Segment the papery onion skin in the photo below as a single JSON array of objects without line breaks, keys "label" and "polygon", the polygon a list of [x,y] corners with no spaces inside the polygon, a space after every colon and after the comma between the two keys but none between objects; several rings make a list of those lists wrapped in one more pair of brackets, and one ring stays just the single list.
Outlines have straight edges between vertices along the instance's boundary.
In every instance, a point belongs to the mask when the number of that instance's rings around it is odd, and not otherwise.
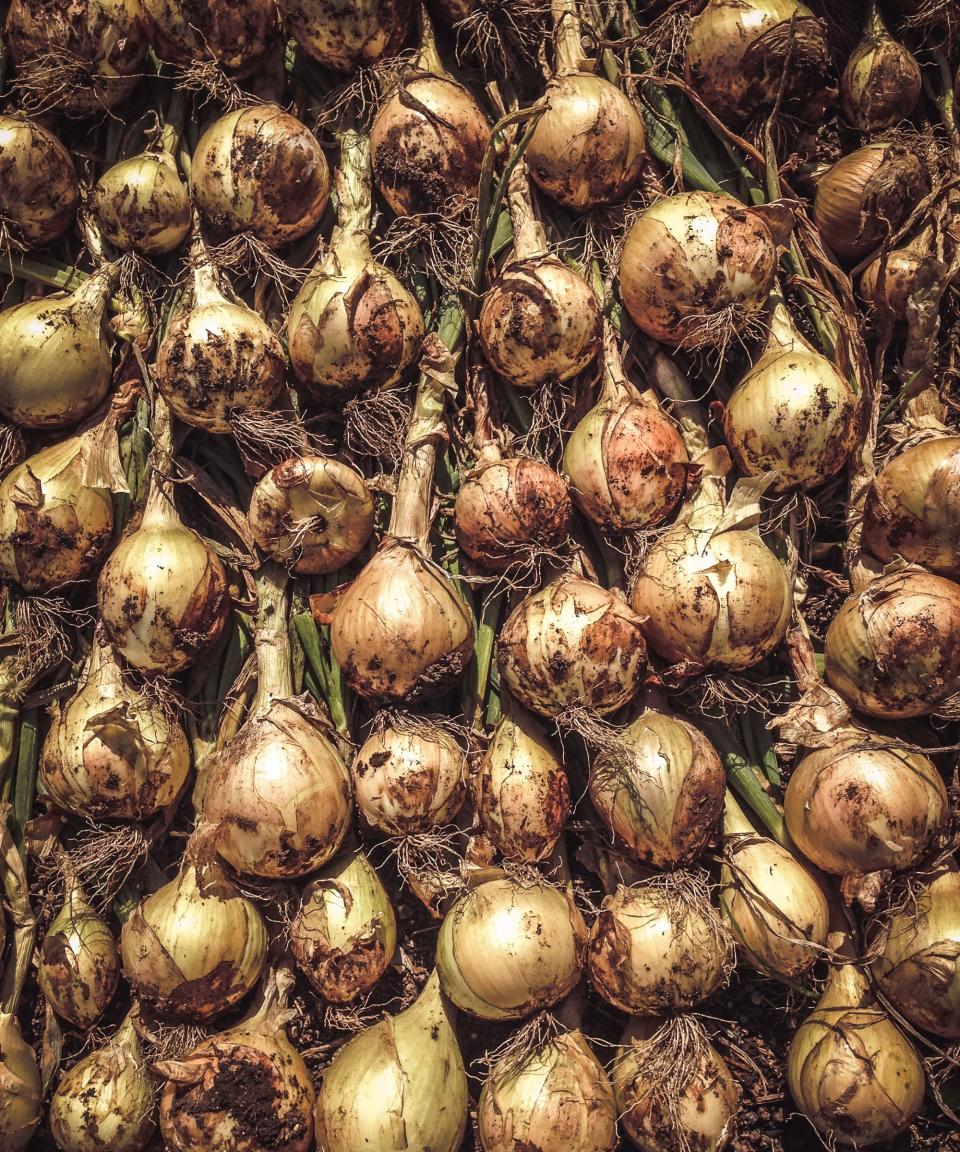
[{"label": "papery onion skin", "polygon": [[908,301],[918,285],[918,277],[924,261],[924,253],[915,249],[912,245],[889,250],[883,263],[884,269],[882,292],[878,292],[880,285],[880,270],[882,257],[878,257],[870,263],[860,276],[858,286],[860,298],[868,305],[878,307],[881,302],[889,308],[895,321],[902,324],[908,320]]},{"label": "papery onion skin", "polygon": [[871,11],[863,38],[850,56],[842,74],[840,83],[841,105],[845,117],[850,124],[864,132],[878,132],[889,128],[911,115],[918,101],[922,86],[921,70],[912,53],[889,35],[874,7]]},{"label": "papery onion skin", "polygon": [[176,251],[189,235],[192,215],[189,192],[180,177],[173,159],[167,152],[153,153],[149,152],[123,160],[109,168],[98,180],[91,195],[92,208],[106,238],[122,251],[132,251],[149,256],[164,255]]},{"label": "papery onion skin", "polygon": [[311,58],[334,71],[350,73],[361,67],[370,67],[383,58],[394,54],[401,48],[410,29],[414,7],[412,0],[378,0],[374,3],[364,4],[351,0],[286,0],[285,9],[289,28],[298,43]]},{"label": "papery onion skin", "polygon": [[0,220],[10,231],[14,240],[28,247],[42,246],[58,238],[70,225],[74,218],[79,200],[79,187],[72,157],[56,136],[43,126],[23,117],[2,115],[0,119]]},{"label": "papery onion skin", "polygon": [[278,6],[271,0],[248,0],[241,6],[226,5],[217,0],[141,0],[151,44],[160,59],[175,64],[190,65],[198,60],[214,60],[225,70],[239,74],[248,74],[274,45],[280,23]]},{"label": "papery onion skin", "polygon": [[847,598],[827,630],[824,647],[826,681],[855,709],[868,715],[889,719],[921,716],[935,712],[939,704],[960,690],[960,585],[914,568],[878,578],[864,591]]},{"label": "papery onion skin", "polygon": [[43,1089],[34,1049],[24,1041],[16,1015],[0,1011],[0,1144],[6,1152],[18,1152],[28,1146],[39,1123]]},{"label": "papery onion skin", "polygon": [[120,962],[115,942],[109,927],[75,885],[69,885],[64,905],[50,924],[39,951],[38,982],[46,998],[58,1015],[76,1027],[89,1029],[105,1010],[115,995],[120,975]]}]

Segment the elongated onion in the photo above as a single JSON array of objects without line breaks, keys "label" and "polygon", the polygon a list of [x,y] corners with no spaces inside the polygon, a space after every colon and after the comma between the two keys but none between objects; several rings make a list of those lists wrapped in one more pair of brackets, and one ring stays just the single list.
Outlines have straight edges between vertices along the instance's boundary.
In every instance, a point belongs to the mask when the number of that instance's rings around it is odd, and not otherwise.
[{"label": "elongated onion", "polygon": [[0,1011],[0,1145],[10,1152],[19,1152],[29,1144],[40,1121],[40,1111],[43,1094],[40,1072],[33,1049],[24,1041],[16,1015]]},{"label": "elongated onion", "polygon": [[199,60],[214,60],[225,70],[243,75],[252,71],[274,45],[280,24],[278,6],[270,0],[251,0],[240,7],[225,5],[216,0],[140,0],[152,47],[162,60],[188,66]]},{"label": "elongated onion", "polygon": [[920,95],[922,80],[919,65],[910,50],[892,38],[880,16],[876,2],[871,2],[864,35],[851,54],[841,76],[840,87],[842,110],[849,123],[865,132],[877,132],[891,127],[911,114]]},{"label": "elongated onion", "polygon": [[369,67],[400,49],[410,29],[414,7],[412,0],[323,0],[286,0],[285,9],[288,25],[296,41],[312,59],[335,71],[350,73],[361,67]]},{"label": "elongated onion", "polygon": [[133,251],[149,256],[164,255],[176,250],[188,236],[191,228],[191,206],[189,192],[181,179],[174,159],[167,151],[148,152],[120,161],[105,172],[94,186],[91,199],[93,210],[106,238],[122,251]]},{"label": "elongated onion", "polygon": [[43,126],[23,117],[2,115],[0,119],[0,220],[14,242],[29,248],[47,244],[61,235],[73,220],[79,200],[78,182],[72,158],[59,139]]}]

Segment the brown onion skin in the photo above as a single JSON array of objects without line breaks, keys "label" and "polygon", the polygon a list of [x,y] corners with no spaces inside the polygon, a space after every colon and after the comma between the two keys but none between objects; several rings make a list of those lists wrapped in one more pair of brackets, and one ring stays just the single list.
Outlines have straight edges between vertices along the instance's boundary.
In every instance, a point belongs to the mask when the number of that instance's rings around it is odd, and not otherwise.
[{"label": "brown onion skin", "polygon": [[376,0],[375,4],[358,5],[354,0],[286,0],[285,8],[288,25],[296,41],[312,59],[336,72],[351,73],[360,68],[369,67],[382,58],[395,54],[402,46],[410,30],[414,8],[413,0]]},{"label": "brown onion skin", "polygon": [[[902,323],[907,320],[909,299],[917,285],[917,276],[924,258],[922,254],[908,246],[892,250],[888,253],[885,264],[882,291],[882,301],[889,308],[897,322]],[[860,298],[868,305],[875,306],[879,303],[878,290],[880,283],[880,257],[870,263],[860,276],[858,286]]]},{"label": "brown onion skin", "polygon": [[911,114],[916,106],[922,87],[921,71],[915,59],[908,49],[887,35],[877,36],[867,33],[850,57],[841,77],[841,105],[845,117],[850,124],[864,132],[877,132],[891,127]]},{"label": "brown onion skin", "polygon": [[[39,124],[22,117],[0,116],[0,218],[13,232],[16,239],[30,247],[46,244],[58,238],[72,224],[79,201],[79,189],[73,160],[69,152],[55,135]],[[31,134],[31,151],[38,153],[38,163],[26,166],[7,160],[3,152],[8,139],[27,131]]]},{"label": "brown onion skin", "polygon": [[[279,11],[276,0],[246,0],[241,4],[225,3],[221,0],[143,0],[145,20],[151,44],[160,59],[174,64],[189,65],[199,59],[213,57],[223,68],[241,75],[249,73],[263,58],[267,49],[272,48],[280,28]],[[182,26],[182,35],[170,36],[170,26]]]}]

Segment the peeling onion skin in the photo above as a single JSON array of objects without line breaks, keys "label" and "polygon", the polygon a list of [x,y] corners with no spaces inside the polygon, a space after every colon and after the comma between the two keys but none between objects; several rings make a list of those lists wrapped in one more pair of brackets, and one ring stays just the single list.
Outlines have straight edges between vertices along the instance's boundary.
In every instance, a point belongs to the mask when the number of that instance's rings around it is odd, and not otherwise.
[{"label": "peeling onion skin", "polygon": [[909,50],[890,36],[874,5],[870,11],[864,35],[850,56],[841,77],[840,87],[842,111],[848,122],[863,132],[878,132],[889,128],[911,115],[918,101],[922,86],[921,72],[917,61]]},{"label": "peeling onion skin", "polygon": [[960,690],[960,585],[916,569],[877,578],[865,591],[847,598],[827,630],[824,647],[826,681],[856,710],[885,720],[929,715]]},{"label": "peeling onion skin", "polygon": [[12,233],[14,239],[29,248],[42,246],[58,238],[72,224],[79,201],[79,186],[72,157],[57,137],[41,125],[24,117],[0,115],[0,220]]},{"label": "peeling onion skin", "polygon": [[68,885],[64,904],[49,926],[39,951],[37,973],[38,982],[47,1000],[59,1016],[78,1028],[89,1030],[113,999],[120,978],[120,959],[112,933],[106,922],[96,912],[76,885]]},{"label": "peeling onion skin", "polygon": [[914,250],[912,244],[889,251],[885,263],[881,298],[877,298],[880,284],[880,257],[871,262],[860,276],[858,287],[860,297],[869,306],[878,307],[881,302],[889,308],[895,321],[901,324],[907,322],[909,298],[918,286],[918,277],[923,264],[925,252]]},{"label": "peeling onion skin", "polygon": [[190,233],[192,209],[189,193],[180,176],[173,158],[166,152],[142,154],[119,162],[102,175],[93,189],[91,201],[94,212],[106,238],[122,251],[131,251],[150,256],[166,255],[180,247]]},{"label": "peeling onion skin", "polygon": [[220,0],[141,0],[151,44],[160,59],[174,64],[189,65],[198,60],[214,60],[226,71],[240,75],[249,74],[272,48],[280,30],[279,8],[275,0],[245,0],[242,5],[225,4]]},{"label": "peeling onion skin", "polygon": [[285,8],[288,26],[297,42],[311,58],[334,71],[348,73],[374,65],[383,58],[395,54],[403,45],[411,28],[414,6],[411,0],[317,0],[286,0]]}]

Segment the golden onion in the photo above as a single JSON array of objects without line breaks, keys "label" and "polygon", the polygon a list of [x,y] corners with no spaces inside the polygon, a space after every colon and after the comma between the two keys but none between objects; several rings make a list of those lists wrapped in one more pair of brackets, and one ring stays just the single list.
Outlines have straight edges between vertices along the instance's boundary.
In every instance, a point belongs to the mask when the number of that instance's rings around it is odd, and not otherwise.
[{"label": "golden onion", "polygon": [[7,1152],[18,1152],[28,1146],[39,1123],[43,1091],[40,1073],[32,1046],[24,1042],[16,1015],[0,1011],[0,1146]]},{"label": "golden onion", "polygon": [[311,58],[333,71],[352,73],[359,68],[372,66],[385,57],[392,55],[402,47],[410,28],[414,9],[413,0],[308,0],[286,0],[285,9],[288,26],[297,42]]},{"label": "golden onion", "polygon": [[73,221],[79,199],[78,181],[71,155],[56,136],[40,124],[23,117],[2,115],[0,119],[0,222],[14,243],[30,248],[50,243],[62,234]]},{"label": "golden onion", "polygon": [[841,107],[848,122],[863,132],[877,132],[888,128],[911,115],[921,92],[922,82],[919,65],[910,51],[891,37],[873,0],[870,5],[864,35],[849,57],[840,80]]},{"label": "golden onion", "polygon": [[192,212],[189,193],[178,172],[176,162],[167,151],[145,152],[121,161],[109,168],[98,180],[91,193],[91,206],[106,239],[120,249],[149,256],[166,255],[180,247],[190,233]]}]

